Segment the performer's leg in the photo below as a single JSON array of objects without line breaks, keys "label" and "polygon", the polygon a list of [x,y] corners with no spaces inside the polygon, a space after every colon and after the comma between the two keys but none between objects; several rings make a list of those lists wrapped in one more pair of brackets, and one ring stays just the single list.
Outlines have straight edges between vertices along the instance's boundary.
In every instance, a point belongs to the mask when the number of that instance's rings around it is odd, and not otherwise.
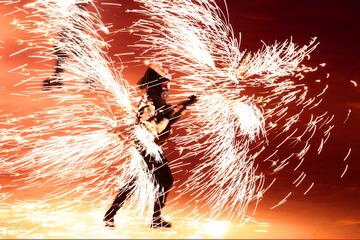
[{"label": "performer's leg", "polygon": [[153,173],[156,182],[159,186],[159,191],[156,195],[155,199],[153,217],[152,223],[151,227],[171,227],[171,224],[161,219],[161,211],[162,209],[165,205],[169,191],[171,188],[173,184],[173,177],[167,161],[165,157],[164,156],[163,163],[158,165],[156,169],[155,168]]},{"label": "performer's leg", "polygon": [[52,86],[56,86],[61,87],[63,84],[61,80],[61,75],[64,71],[63,65],[68,57],[68,55],[61,49],[57,46],[55,46],[55,51],[56,61],[54,75],[48,79],[43,81],[43,89],[46,90],[50,90]]},{"label": "performer's leg", "polygon": [[56,57],[55,74],[55,83],[61,85],[63,84],[61,80],[61,74],[65,71],[63,66],[65,62],[68,57],[68,56],[62,49],[58,48],[57,47],[55,53]]},{"label": "performer's leg", "polygon": [[156,193],[153,212],[153,218],[150,227],[154,228],[163,227],[171,227],[171,223],[164,221],[161,217],[161,210],[165,205],[168,193],[173,184],[173,177],[166,158],[163,155],[161,163],[156,161],[155,162],[154,158],[149,155],[145,155],[147,154],[144,150],[141,154],[143,158],[147,165],[149,172],[153,175],[155,187],[159,186],[159,191]]},{"label": "performer's leg", "polygon": [[135,180],[133,180],[126,185],[120,190],[111,206],[106,213],[104,217],[104,221],[107,222],[114,222],[114,217],[119,209],[123,206],[123,204],[128,197],[130,196],[134,189],[135,185]]}]

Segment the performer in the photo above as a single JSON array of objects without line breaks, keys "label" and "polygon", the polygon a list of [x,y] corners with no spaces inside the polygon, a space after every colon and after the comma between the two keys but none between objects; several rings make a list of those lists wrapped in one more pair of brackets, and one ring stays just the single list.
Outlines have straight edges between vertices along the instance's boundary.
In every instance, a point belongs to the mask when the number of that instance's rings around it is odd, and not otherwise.
[{"label": "performer", "polygon": [[[86,7],[88,6],[89,2],[88,0],[84,0],[82,1],[78,1],[75,5],[77,8],[76,15],[73,19],[73,29],[66,27],[63,28],[59,35],[59,43],[54,46],[55,51],[54,53],[56,57],[55,71],[53,76],[48,79],[43,81],[43,90],[51,90],[51,87],[60,87],[64,85],[62,81],[61,76],[64,71],[64,65],[66,61],[69,57],[69,55],[64,48],[64,45],[70,44],[74,44],[78,46],[83,45],[81,38],[79,36],[79,31],[84,31],[84,27],[82,21],[85,20],[85,15],[87,11]],[[78,55],[79,53],[74,51],[73,54]]]},{"label": "performer", "polygon": [[[177,121],[188,105],[192,104],[196,101],[196,97],[192,96],[186,101],[174,107],[166,102],[169,92],[169,79],[161,75],[156,71],[150,67],[138,84],[141,89],[146,89],[146,93],[139,104],[138,113],[138,123],[146,127],[154,136],[157,144],[160,144],[168,138],[171,132],[171,125]],[[139,143],[135,143],[147,166],[149,172],[152,174],[154,182],[159,188],[159,192],[156,193],[152,219],[150,226],[152,228],[167,228],[171,227],[171,223],[166,221],[161,218],[161,210],[165,205],[168,193],[173,183],[173,179],[172,174],[165,156],[161,155],[161,162],[155,160],[150,154],[146,154],[145,150],[139,146]],[[131,194],[135,187],[135,179],[121,189],[117,195],[112,205],[106,213],[104,218],[105,226],[110,227],[115,227],[114,221],[114,217],[116,213],[122,206],[125,201]]]}]

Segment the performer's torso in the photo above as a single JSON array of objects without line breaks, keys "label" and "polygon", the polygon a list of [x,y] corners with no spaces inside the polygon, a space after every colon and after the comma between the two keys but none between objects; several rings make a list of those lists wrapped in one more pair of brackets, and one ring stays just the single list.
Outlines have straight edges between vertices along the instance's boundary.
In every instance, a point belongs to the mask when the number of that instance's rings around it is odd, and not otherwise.
[{"label": "performer's torso", "polygon": [[161,106],[156,106],[155,102],[149,96],[145,95],[140,102],[138,109],[138,122],[146,127],[148,131],[149,131],[155,136],[158,141],[162,141],[168,138],[171,132],[171,127],[170,122],[171,114],[173,110],[171,105],[165,104]]}]

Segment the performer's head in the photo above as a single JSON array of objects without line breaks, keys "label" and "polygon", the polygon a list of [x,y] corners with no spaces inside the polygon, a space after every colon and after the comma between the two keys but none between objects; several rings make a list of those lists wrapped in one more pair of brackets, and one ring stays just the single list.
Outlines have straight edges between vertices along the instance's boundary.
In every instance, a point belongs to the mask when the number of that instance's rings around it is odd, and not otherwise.
[{"label": "performer's head", "polygon": [[162,73],[159,73],[159,71],[154,70],[152,66],[150,66],[144,75],[138,83],[139,88],[142,89],[146,89],[147,94],[151,97],[154,98],[160,98],[158,97],[165,99],[169,96],[170,84],[170,80],[169,78],[164,76],[166,74]]}]

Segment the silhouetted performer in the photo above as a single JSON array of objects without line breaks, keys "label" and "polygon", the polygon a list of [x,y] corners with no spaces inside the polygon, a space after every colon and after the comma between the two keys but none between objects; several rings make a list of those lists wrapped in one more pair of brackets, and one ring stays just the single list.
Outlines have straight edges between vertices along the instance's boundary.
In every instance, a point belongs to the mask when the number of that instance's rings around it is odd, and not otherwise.
[{"label": "silhouetted performer", "polygon": [[[150,67],[138,84],[141,89],[146,89],[146,93],[139,104],[138,113],[138,123],[146,127],[156,138],[156,143],[160,144],[169,137],[171,130],[171,125],[177,121],[188,105],[192,104],[196,101],[196,97],[192,96],[186,101],[174,107],[165,101],[169,93],[169,79],[160,75]],[[161,217],[161,210],[165,205],[168,193],[173,184],[173,178],[166,157],[162,155],[162,161],[158,162],[135,142],[135,143],[149,170],[153,177],[154,183],[159,186],[159,192],[156,193],[152,219],[150,228],[171,227],[171,223],[164,221]],[[112,205],[106,213],[104,219],[105,225],[109,227],[115,227],[114,221],[114,217],[116,213],[122,206],[125,201],[131,194],[135,187],[135,180],[132,180],[119,191]]]},{"label": "silhouetted performer", "polygon": [[[54,75],[48,79],[43,81],[43,90],[51,90],[51,87],[60,87],[64,85],[62,81],[61,76],[64,71],[64,65],[69,57],[69,55],[66,51],[62,45],[73,44],[80,47],[83,45],[82,41],[78,33],[80,31],[84,31],[83,20],[85,20],[84,14],[88,11],[86,8],[89,3],[88,0],[83,1],[79,1],[75,5],[78,9],[77,16],[73,18],[72,24],[74,29],[70,29],[66,27],[60,32],[59,37],[59,44],[54,45],[55,52],[54,52],[56,60],[55,67]],[[76,51],[71,52],[76,55],[79,55],[78,51],[74,50]]]}]

